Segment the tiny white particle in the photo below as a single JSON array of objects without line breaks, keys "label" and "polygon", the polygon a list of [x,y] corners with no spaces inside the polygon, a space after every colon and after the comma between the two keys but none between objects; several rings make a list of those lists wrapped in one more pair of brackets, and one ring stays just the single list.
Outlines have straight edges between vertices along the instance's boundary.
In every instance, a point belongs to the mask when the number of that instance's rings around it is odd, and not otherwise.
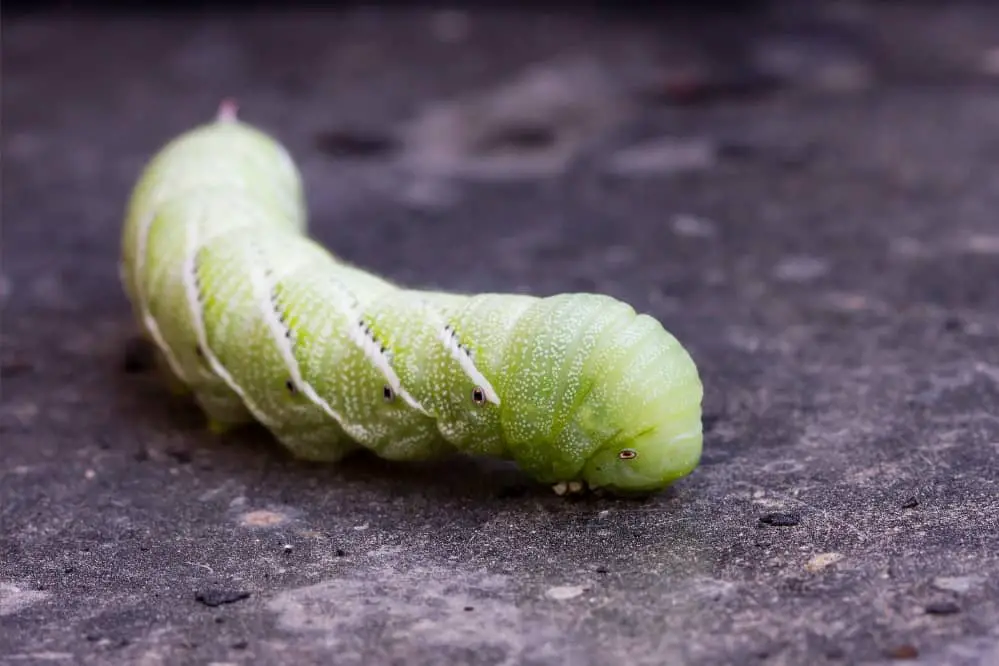
[{"label": "tiny white particle", "polygon": [[550,588],[545,593],[548,598],[558,601],[562,601],[575,598],[583,594],[585,588],[577,585],[571,585],[569,586],[558,586]]},{"label": "tiny white particle", "polygon": [[992,47],[985,50],[981,58],[981,71],[988,76],[992,76],[999,77],[999,47]]},{"label": "tiny white particle", "polygon": [[716,226],[712,221],[689,214],[678,214],[673,218],[672,223],[673,231],[678,235],[688,237],[710,238],[717,235],[717,230]]},{"label": "tiny white particle", "polygon": [[774,277],[781,281],[792,282],[807,282],[823,276],[830,271],[829,262],[822,258],[809,256],[790,256],[780,261],[773,270]]},{"label": "tiny white particle", "polygon": [[970,576],[939,577],[933,579],[931,584],[935,588],[939,590],[960,593],[965,593],[981,585],[985,581],[984,577],[977,575],[968,575]]}]

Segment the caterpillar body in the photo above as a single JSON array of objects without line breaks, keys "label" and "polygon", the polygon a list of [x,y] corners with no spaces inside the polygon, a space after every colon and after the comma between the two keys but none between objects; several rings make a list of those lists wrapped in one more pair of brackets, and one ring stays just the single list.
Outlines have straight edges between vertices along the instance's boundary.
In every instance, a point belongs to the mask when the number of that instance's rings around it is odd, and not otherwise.
[{"label": "caterpillar body", "polygon": [[701,406],[703,391],[696,365],[682,345],[655,320],[608,296],[580,293],[543,297],[494,293],[467,295],[405,288],[340,260],[308,236],[302,179],[288,151],[273,137],[237,118],[234,105],[225,102],[214,120],[175,137],[146,164],[128,203],[122,241],[121,278],[139,324],[174,385],[193,395],[214,431],[223,431],[256,419],[297,458],[333,462],[362,447],[390,460],[421,460],[459,452],[510,459],[537,481],[554,485],[558,491],[598,488],[614,493],[654,492],[691,473],[698,465],[702,447]]}]

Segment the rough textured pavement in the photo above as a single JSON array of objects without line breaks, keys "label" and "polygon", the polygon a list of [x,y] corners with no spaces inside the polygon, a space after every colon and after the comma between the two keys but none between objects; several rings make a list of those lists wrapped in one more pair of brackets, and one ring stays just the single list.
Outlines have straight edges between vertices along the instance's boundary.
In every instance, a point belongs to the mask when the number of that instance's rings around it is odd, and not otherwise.
[{"label": "rough textured pavement", "polygon": [[[197,663],[478,664],[997,664],[999,659],[999,100],[994,80],[999,13],[985,7],[856,3],[823,15],[716,19],[696,31],[657,16],[394,14],[315,15],[68,21],[36,16],[5,24],[3,52],[3,305],[0,500],[0,663],[165,664]],[[199,414],[124,357],[133,331],[115,267],[122,206],[141,165],[165,140],[210,116],[221,96],[238,95],[244,117],[273,131],[292,149],[307,175],[315,235],[340,255],[405,283],[465,290],[604,291],[657,316],[691,349],[704,374],[708,431],[703,465],[672,492],[644,501],[564,500],[506,467],[476,460],[398,466],[360,458],[338,468],[295,464],[256,429],[216,441],[203,430]],[[706,44],[739,45],[748,46],[723,63],[705,57]]]}]

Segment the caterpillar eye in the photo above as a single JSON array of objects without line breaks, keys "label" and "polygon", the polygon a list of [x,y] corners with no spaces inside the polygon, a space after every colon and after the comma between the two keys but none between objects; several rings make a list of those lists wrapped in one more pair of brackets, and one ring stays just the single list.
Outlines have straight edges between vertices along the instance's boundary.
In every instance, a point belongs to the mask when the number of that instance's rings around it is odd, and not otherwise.
[{"label": "caterpillar eye", "polygon": [[297,388],[291,379],[290,379],[285,382],[285,386],[289,393],[293,395],[297,394]]},{"label": "caterpillar eye", "polygon": [[386,402],[390,402],[394,400],[395,394],[391,386],[385,385],[383,388],[383,397]]},{"label": "caterpillar eye", "polygon": [[472,399],[475,404],[480,405],[484,404],[486,401],[486,397],[484,391],[481,387],[475,387],[472,391]]},{"label": "caterpillar eye", "polygon": [[624,460],[630,460],[635,458],[638,456],[638,452],[633,449],[622,449],[618,455],[619,459]]}]

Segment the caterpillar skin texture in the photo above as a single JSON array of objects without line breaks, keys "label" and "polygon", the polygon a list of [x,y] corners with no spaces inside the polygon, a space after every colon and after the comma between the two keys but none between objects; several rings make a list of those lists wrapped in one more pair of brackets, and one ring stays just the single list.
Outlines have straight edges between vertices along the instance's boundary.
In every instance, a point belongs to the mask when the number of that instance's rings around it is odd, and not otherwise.
[{"label": "caterpillar skin texture", "polygon": [[685,349],[657,321],[610,297],[592,294],[565,294],[546,298],[501,294],[464,295],[407,289],[341,261],[308,237],[302,181],[289,153],[271,137],[237,119],[233,107],[223,106],[217,119],[171,140],[146,166],[127,206],[120,274],[137,319],[175,387],[192,394],[216,432],[256,419],[298,458],[333,462],[362,447],[390,460],[421,460],[460,452],[510,459],[537,481],[576,491],[585,486],[623,494],[654,492],[689,474],[698,465],[702,448],[701,404],[703,392],[697,368]]}]

